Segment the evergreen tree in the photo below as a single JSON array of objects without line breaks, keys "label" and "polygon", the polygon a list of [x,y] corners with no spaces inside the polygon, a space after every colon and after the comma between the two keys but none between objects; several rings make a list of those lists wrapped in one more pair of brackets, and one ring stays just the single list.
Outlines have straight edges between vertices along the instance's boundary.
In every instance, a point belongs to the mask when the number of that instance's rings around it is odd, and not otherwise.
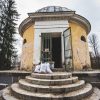
[{"label": "evergreen tree", "polygon": [[15,21],[16,22],[18,18],[18,13],[15,6],[15,1],[13,0],[1,0],[1,5],[2,3],[0,10],[1,8],[1,18],[0,16],[1,20],[0,25],[1,25],[0,34],[0,40],[1,38],[0,42],[1,40],[0,45],[0,69],[5,69],[3,70],[10,69],[11,67],[12,61],[12,57],[16,56],[15,55],[15,49],[13,45],[14,42],[16,41],[14,37],[16,33],[16,25]]}]

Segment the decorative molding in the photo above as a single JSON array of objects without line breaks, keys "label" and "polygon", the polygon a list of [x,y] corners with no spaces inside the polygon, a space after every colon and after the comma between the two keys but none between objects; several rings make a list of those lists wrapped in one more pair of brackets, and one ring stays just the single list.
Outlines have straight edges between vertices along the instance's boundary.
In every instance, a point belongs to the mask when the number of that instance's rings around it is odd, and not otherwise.
[{"label": "decorative molding", "polygon": [[34,24],[35,21],[49,21],[53,20],[51,21],[56,20],[71,20],[76,22],[80,24],[81,25],[82,23],[82,27],[83,25],[88,35],[89,31],[90,33],[91,27],[90,22],[85,18],[77,14],[75,14],[75,11],[68,11],[66,12],[60,12],[46,13],[48,12],[42,13],[37,12],[35,13],[28,13],[29,17],[24,20],[20,25],[19,28],[19,32],[21,35],[22,37],[23,35],[23,33],[25,30],[26,29],[31,25]]},{"label": "decorative molding", "polygon": [[33,24],[33,22],[31,18],[30,17],[26,18],[19,26],[19,30],[18,28],[19,31],[19,33],[22,37],[25,30],[26,29]]},{"label": "decorative molding", "polygon": [[36,63],[40,62],[40,58],[41,54],[40,49],[41,51],[41,37],[40,39],[41,33],[47,33],[49,33],[47,34],[52,33],[52,36],[57,36],[55,35],[60,34],[62,37],[61,38],[62,48],[61,46],[62,52],[62,62],[64,62],[64,50],[62,49],[64,49],[63,45],[64,47],[63,43],[63,33],[69,26],[68,20],[56,20],[52,21],[35,21],[34,28],[35,28],[34,35],[34,41],[35,39],[34,44],[34,51],[33,49],[34,53],[33,57],[34,55],[33,59],[34,57],[33,62]]},{"label": "decorative molding", "polygon": [[89,21],[85,18],[77,14],[76,14],[72,17],[71,18],[72,21],[76,21],[77,23],[82,24],[85,28],[87,33],[89,33],[91,29],[91,25]]}]

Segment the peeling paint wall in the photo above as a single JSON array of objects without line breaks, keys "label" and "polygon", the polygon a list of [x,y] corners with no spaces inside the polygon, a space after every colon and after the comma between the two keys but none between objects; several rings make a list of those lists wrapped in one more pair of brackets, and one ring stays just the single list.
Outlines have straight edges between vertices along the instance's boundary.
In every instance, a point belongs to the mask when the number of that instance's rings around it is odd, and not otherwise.
[{"label": "peeling paint wall", "polygon": [[[79,24],[75,22],[69,22],[69,27],[71,27],[72,39],[72,44],[73,56],[73,60],[74,70],[82,70],[83,68],[83,66],[87,65],[89,68],[91,64],[90,63],[90,59],[88,47],[87,38],[87,34],[85,29]],[[39,55],[40,50],[39,48],[41,47],[41,46],[38,48],[38,50],[35,51],[35,47],[39,46],[42,43],[38,42],[41,41],[36,36],[39,35],[37,36],[42,35],[39,33],[43,32],[41,33],[45,32],[43,33],[48,32],[59,32],[58,31],[62,33],[63,33],[63,31],[59,31],[58,29],[55,31],[55,29],[52,30],[52,31],[49,29],[42,29],[40,30],[39,28],[39,31],[35,30],[36,26],[33,25],[31,26],[24,31],[23,35],[23,39],[25,39],[28,41],[24,44],[23,45],[22,53],[21,62],[21,69],[26,70],[32,70],[33,63],[36,63],[34,59],[39,60],[39,56],[38,57],[37,54]],[[84,36],[86,38],[86,42],[85,42],[81,40],[81,36]],[[37,46],[37,43],[41,43],[39,44]],[[66,25],[68,24],[67,22]],[[68,27],[67,25],[66,28]],[[34,37],[35,36],[35,39]]]},{"label": "peeling paint wall", "polygon": [[[84,28],[79,24],[75,22],[69,22],[69,26],[71,27],[72,38],[72,42],[73,56],[73,60],[74,70],[82,70],[84,65],[85,67],[87,65],[89,68],[91,64],[90,63],[90,59],[88,46],[87,39],[87,34]],[[81,40],[81,36],[84,36],[86,38],[86,42],[85,42]]]},{"label": "peeling paint wall", "polygon": [[34,41],[33,43],[34,39],[34,26],[33,25],[31,26],[26,30],[24,31],[23,36],[23,40],[26,39],[26,43],[24,45],[23,43],[22,51],[21,64],[21,69],[26,70],[31,70],[33,65],[33,50],[34,46],[33,48],[34,43],[33,45]]}]

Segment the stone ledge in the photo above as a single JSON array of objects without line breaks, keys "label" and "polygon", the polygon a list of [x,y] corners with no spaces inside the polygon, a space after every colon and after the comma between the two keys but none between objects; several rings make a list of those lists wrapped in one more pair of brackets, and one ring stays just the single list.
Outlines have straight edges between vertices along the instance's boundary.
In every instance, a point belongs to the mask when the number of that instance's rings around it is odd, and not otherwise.
[{"label": "stone ledge", "polygon": [[78,77],[73,77],[65,79],[57,79],[55,80],[43,79],[32,78],[31,76],[26,76],[26,79],[25,80],[30,83],[40,85],[44,85],[48,86],[55,85],[63,85],[70,84],[74,83],[78,81]]},{"label": "stone ledge", "polygon": [[0,83],[0,90],[1,90],[8,86],[8,84],[2,83]]},{"label": "stone ledge", "polygon": [[5,71],[0,71],[0,77],[3,76],[18,76],[23,75],[21,76],[25,75],[23,76],[27,75],[30,75],[32,73],[30,72],[25,71],[13,70],[3,70]]},{"label": "stone ledge", "polygon": [[80,89],[84,87],[85,83],[85,81],[83,80],[81,80],[73,84],[66,85],[56,86],[49,86],[37,85],[29,83],[24,80],[19,80],[19,87],[25,90],[33,92],[42,93],[66,93]]},{"label": "stone ledge", "polygon": [[94,89],[93,87],[93,93],[88,97],[84,99],[81,100],[100,100],[100,89],[99,89],[95,87]]},{"label": "stone ledge", "polygon": [[20,100],[11,95],[10,91],[10,87],[8,87],[3,90],[1,100]]},{"label": "stone ledge", "polygon": [[[93,91],[93,93],[88,97],[83,99],[82,97],[82,100],[100,100],[100,90],[98,88],[94,88]],[[9,87],[3,90],[3,97],[4,99],[3,100],[20,100],[14,97],[10,94],[10,90]],[[62,99],[57,99],[60,100],[64,100]],[[3,99],[0,98],[0,99],[1,100]],[[39,100],[39,99],[38,98],[38,100]]]},{"label": "stone ledge", "polygon": [[86,84],[86,86],[82,89],[72,92],[65,94],[58,94],[60,95],[54,94],[52,94],[48,93],[50,94],[44,93],[46,94],[42,93],[35,93],[23,90],[24,89],[19,88],[18,84],[14,84],[16,85],[11,86],[12,90],[12,94],[16,97],[20,99],[27,100],[34,100],[32,99],[37,100],[39,100],[41,97],[41,100],[52,100],[50,99],[55,100],[65,100],[63,99],[68,100],[80,100],[85,97],[86,97],[92,93],[92,86],[90,84]]},{"label": "stone ledge", "polygon": [[81,99],[86,97],[92,93],[93,89],[92,90],[92,85],[90,84],[86,84],[85,87],[82,88],[82,89],[68,93],[69,94],[66,94],[65,98],[68,98],[68,100],[81,100]]},{"label": "stone ledge", "polygon": [[56,79],[63,79],[72,77],[72,74],[71,73],[63,72],[54,72],[51,74],[45,74],[33,73],[30,75],[34,78],[45,79],[53,79],[51,80]]}]

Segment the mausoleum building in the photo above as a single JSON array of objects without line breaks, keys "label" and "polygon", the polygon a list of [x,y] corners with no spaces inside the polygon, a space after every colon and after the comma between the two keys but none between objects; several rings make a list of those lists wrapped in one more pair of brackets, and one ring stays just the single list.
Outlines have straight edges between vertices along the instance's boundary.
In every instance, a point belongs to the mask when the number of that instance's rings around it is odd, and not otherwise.
[{"label": "mausoleum building", "polygon": [[21,58],[21,69],[30,70],[32,69],[33,64],[36,64],[42,61],[51,62],[49,63],[54,63],[54,67],[57,68],[61,68],[65,67],[67,69],[77,70],[81,70],[85,68],[83,67],[87,67],[87,68],[91,66],[90,62],[89,49],[88,50],[87,36],[89,33],[91,29],[91,26],[88,20],[80,15],[76,14],[76,12],[66,8],[67,7],[51,6],[47,6],[32,13],[28,13],[28,18],[27,18],[20,24],[19,28],[19,32],[20,34],[23,38],[22,57]]}]

